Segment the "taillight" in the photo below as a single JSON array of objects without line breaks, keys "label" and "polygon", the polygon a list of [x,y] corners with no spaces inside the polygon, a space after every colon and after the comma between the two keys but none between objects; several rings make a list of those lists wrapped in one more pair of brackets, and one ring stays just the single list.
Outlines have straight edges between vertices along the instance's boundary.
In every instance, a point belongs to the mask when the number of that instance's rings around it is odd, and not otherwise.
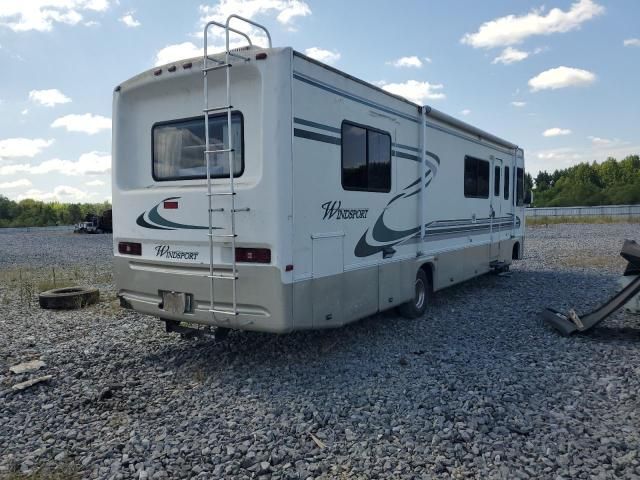
[{"label": "taillight", "polygon": [[164,209],[178,209],[178,205],[179,206],[177,201],[164,201],[163,204]]},{"label": "taillight", "polygon": [[271,253],[270,249],[262,248],[235,248],[235,256],[236,262],[255,263],[271,263]]},{"label": "taillight", "polygon": [[118,246],[118,250],[120,254],[135,255],[140,256],[142,252],[141,244],[133,242],[119,242]]}]

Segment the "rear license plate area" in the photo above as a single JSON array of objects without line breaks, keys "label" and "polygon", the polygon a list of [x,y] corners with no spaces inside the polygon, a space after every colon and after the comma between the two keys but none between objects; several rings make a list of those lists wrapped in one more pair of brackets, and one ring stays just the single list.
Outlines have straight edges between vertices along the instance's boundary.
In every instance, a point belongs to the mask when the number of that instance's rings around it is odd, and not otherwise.
[{"label": "rear license plate area", "polygon": [[175,314],[192,313],[192,296],[193,295],[181,292],[165,291],[162,294],[162,301],[161,308],[168,313]]}]

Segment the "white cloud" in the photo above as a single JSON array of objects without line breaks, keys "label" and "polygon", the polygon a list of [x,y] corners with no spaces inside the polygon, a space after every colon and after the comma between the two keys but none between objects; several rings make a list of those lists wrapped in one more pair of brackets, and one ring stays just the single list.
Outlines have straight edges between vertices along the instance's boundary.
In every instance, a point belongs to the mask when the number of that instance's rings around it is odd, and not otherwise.
[{"label": "white cloud", "polygon": [[53,107],[58,104],[63,104],[71,102],[72,100],[57,89],[48,89],[44,90],[33,90],[29,92],[29,100],[34,103],[49,107]]},{"label": "white cloud", "polygon": [[405,56],[392,61],[386,63],[397,68],[401,68],[405,67],[412,68],[421,68],[423,65],[422,61],[416,56]]},{"label": "white cloud", "polygon": [[[539,170],[543,170],[552,171],[556,169],[565,168],[574,165],[579,162],[605,161],[608,157],[613,157],[619,160],[629,155],[636,154],[640,151],[640,145],[618,139],[609,140],[596,137],[587,137],[593,140],[591,144],[585,147],[578,147],[572,146],[554,149],[535,151],[530,151],[527,170],[535,176]],[[593,141],[594,138],[603,141]]]},{"label": "white cloud", "polygon": [[633,46],[640,47],[640,38],[630,38],[624,40],[623,44],[625,47],[628,46]]},{"label": "white cloud", "polygon": [[532,92],[547,89],[556,89],[574,86],[585,86],[592,83],[597,79],[594,73],[581,69],[561,66],[559,67],[550,69],[545,71],[530,79],[528,83]]},{"label": "white cloud", "polygon": [[389,92],[403,97],[417,104],[423,104],[427,99],[435,100],[444,99],[446,96],[441,90],[445,87],[441,84],[432,84],[428,82],[422,82],[414,80],[408,80],[407,82],[401,83],[391,83],[379,82],[378,85],[385,90]]},{"label": "white cloud", "polygon": [[128,12],[118,20],[128,27],[133,28],[138,27],[142,24],[132,16],[134,12]]},{"label": "white cloud", "polygon": [[[308,4],[302,0],[221,0],[214,6],[200,5],[200,24],[202,28],[209,21],[213,20],[221,23],[225,23],[229,15],[234,14],[250,19],[260,16],[276,16],[277,21],[291,30],[296,30],[292,25],[294,18],[307,16],[312,13]],[[250,35],[254,45],[267,46],[266,37],[262,31],[244,22],[232,21],[230,26]],[[216,47],[212,45],[211,51],[222,51],[224,47],[224,35],[222,29],[211,29],[211,35],[217,39],[220,44]],[[233,35],[230,39],[231,47],[245,45],[246,41],[238,35]],[[202,30],[196,36],[202,37]]]},{"label": "white cloud", "polygon": [[277,18],[278,21],[283,24],[289,24],[292,19],[298,16],[306,16],[311,14],[311,10],[307,3],[303,1],[295,0],[287,2],[277,2],[284,6],[278,15]]},{"label": "white cloud", "polygon": [[574,148],[567,147],[555,149],[544,150],[537,153],[537,158],[544,160],[579,160],[583,158],[582,154],[577,152]]},{"label": "white cloud", "polygon": [[543,8],[536,9],[524,15],[518,16],[512,14],[483,23],[476,33],[466,33],[461,40],[462,43],[467,44],[475,48],[488,48],[501,47],[517,44],[532,36],[567,32],[579,28],[581,24],[603,13],[605,8],[591,0],[579,0],[572,4],[569,10],[565,11],[558,8],[553,8],[545,14]]},{"label": "white cloud", "polygon": [[54,188],[52,192],[46,192],[36,189],[32,189],[15,197],[19,201],[25,199],[33,199],[48,202],[56,201],[65,203],[83,201],[88,199],[91,195],[84,191],[74,187],[63,185],[59,185]]},{"label": "white cloud", "polygon": [[[300,16],[304,17],[311,14],[311,10],[308,4],[301,0],[220,0],[220,2],[214,6],[200,5],[201,21],[203,25],[208,21],[213,20],[224,23],[229,15],[234,14],[250,19],[260,15],[270,15],[277,14],[277,21],[285,25],[290,23],[293,18]],[[241,21],[236,24],[241,26]],[[236,29],[236,25],[232,25]]]},{"label": "white cloud", "polygon": [[328,64],[332,64],[336,62],[341,58],[340,52],[327,50],[316,47],[306,48],[305,53],[306,55],[317,60]]},{"label": "white cloud", "polygon": [[156,55],[155,66],[163,65],[174,62],[203,55],[203,49],[190,42],[184,42],[184,43],[169,45],[158,51]]},{"label": "white cloud", "polygon": [[522,101],[512,101],[510,104],[515,107],[520,108],[524,107],[526,106],[526,102]]},{"label": "white cloud", "polygon": [[595,136],[588,136],[587,138],[591,140],[593,144],[598,145],[609,145],[618,140],[614,140],[608,139]]},{"label": "white cloud", "polygon": [[20,179],[18,180],[1,183],[0,184],[0,189],[9,189],[25,187],[30,187],[32,184],[30,180],[26,179]]},{"label": "white cloud", "polygon": [[464,109],[459,113],[464,116],[468,116],[471,112],[471,110],[469,109]]},{"label": "white cloud", "polygon": [[30,157],[31,158],[37,155],[45,148],[50,146],[55,141],[52,139],[47,140],[38,138],[34,139],[22,138],[10,138],[8,139],[0,140],[0,159],[5,158]]},{"label": "white cloud", "polygon": [[570,129],[566,129],[555,127],[554,128],[550,128],[544,131],[543,134],[544,138],[545,137],[566,136],[572,133]]},{"label": "white cloud", "polygon": [[512,47],[506,47],[498,57],[494,58],[492,62],[494,64],[498,63],[509,64],[521,61],[525,59],[529,56],[529,53]]},{"label": "white cloud", "polygon": [[71,25],[76,25],[83,21],[83,16],[81,12],[104,12],[109,6],[110,0],[1,0],[0,5],[0,26],[5,26],[16,32],[35,30],[40,31],[50,31],[55,23],[61,23]]},{"label": "white cloud", "polygon": [[101,180],[97,179],[85,183],[86,186],[101,186],[105,185],[105,182]]},{"label": "white cloud", "polygon": [[424,60],[428,63],[432,63],[432,59],[429,57],[423,57]]},{"label": "white cloud", "polygon": [[0,175],[13,175],[17,173],[40,174],[46,174],[54,172],[70,176],[91,175],[103,174],[109,171],[111,167],[111,156],[107,153],[93,151],[81,155],[77,161],[57,159],[47,160],[37,165],[25,164],[15,164],[4,166],[0,166]]},{"label": "white cloud", "polygon": [[80,132],[92,135],[97,133],[103,130],[107,130],[111,129],[111,119],[103,116],[87,113],[85,114],[72,114],[61,117],[55,120],[50,127],[57,128],[63,127],[70,132]]},{"label": "white cloud", "polygon": [[21,111],[21,115],[27,115],[29,113],[29,109],[27,108],[26,108]]}]

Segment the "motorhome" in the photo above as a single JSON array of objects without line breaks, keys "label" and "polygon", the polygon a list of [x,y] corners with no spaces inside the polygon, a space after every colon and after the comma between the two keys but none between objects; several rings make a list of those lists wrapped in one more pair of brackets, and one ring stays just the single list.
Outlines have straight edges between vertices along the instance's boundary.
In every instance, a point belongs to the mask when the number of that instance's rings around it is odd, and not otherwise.
[{"label": "motorhome", "polygon": [[[113,224],[115,281],[122,306],[158,317],[171,325],[185,322],[213,327],[277,332],[338,327],[395,306],[407,317],[427,316],[431,293],[496,269],[505,269],[524,254],[524,152],[516,145],[425,105],[418,105],[289,48],[274,48],[265,29],[268,46],[258,47],[236,26],[248,21],[255,31],[263,27],[233,14],[225,24],[211,22],[205,27],[205,56],[155,67],[116,86],[113,104]],[[209,53],[206,41],[215,27],[227,37],[222,53]],[[240,34],[247,45],[231,49],[229,38]]]}]

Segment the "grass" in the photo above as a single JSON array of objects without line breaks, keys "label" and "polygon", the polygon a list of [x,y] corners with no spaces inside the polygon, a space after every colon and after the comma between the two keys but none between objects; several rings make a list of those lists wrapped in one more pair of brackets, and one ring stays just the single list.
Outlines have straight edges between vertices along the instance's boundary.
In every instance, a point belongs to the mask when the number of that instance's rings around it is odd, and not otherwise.
[{"label": "grass", "polygon": [[592,215],[588,216],[565,216],[543,217],[527,217],[526,222],[527,226],[538,226],[554,224],[603,224],[626,223],[640,223],[640,217],[621,216],[610,216]]},{"label": "grass", "polygon": [[35,470],[30,473],[26,474],[16,471],[4,475],[0,474],[0,480],[80,480],[82,477],[76,464],[68,462],[53,468],[42,467]]},{"label": "grass", "polygon": [[574,268],[592,268],[603,269],[616,267],[622,271],[627,263],[621,256],[607,256],[589,255],[588,254],[581,256],[569,256],[560,258],[556,261],[565,267]]},{"label": "grass", "polygon": [[[77,266],[69,268],[54,267],[46,268],[27,269],[19,268],[7,269],[0,271],[0,283],[17,292],[21,305],[27,309],[31,309],[38,293],[56,288],[61,288],[79,285],[98,285],[112,282],[112,276],[111,271],[99,272],[97,265],[88,265],[82,269]],[[5,292],[4,297],[0,299],[0,303],[9,304],[9,295]]]}]

